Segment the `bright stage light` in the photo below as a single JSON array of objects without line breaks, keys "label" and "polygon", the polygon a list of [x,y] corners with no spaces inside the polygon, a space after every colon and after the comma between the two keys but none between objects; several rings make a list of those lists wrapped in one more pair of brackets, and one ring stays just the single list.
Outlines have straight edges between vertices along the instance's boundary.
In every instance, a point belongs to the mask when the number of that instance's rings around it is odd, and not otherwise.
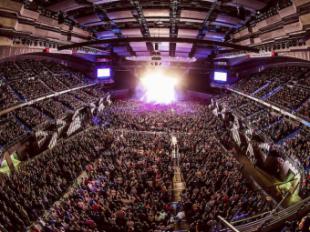
[{"label": "bright stage light", "polygon": [[169,104],[175,101],[176,99],[176,92],[175,88],[178,83],[178,79],[168,76],[166,76],[164,72],[161,69],[157,70],[150,70],[140,79],[143,90],[143,95],[142,100],[151,103],[165,104]]}]

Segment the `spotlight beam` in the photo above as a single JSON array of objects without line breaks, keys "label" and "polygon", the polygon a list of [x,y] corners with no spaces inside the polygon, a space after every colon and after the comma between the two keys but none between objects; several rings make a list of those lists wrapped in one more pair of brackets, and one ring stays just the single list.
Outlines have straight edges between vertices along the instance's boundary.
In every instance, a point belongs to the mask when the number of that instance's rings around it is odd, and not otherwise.
[{"label": "spotlight beam", "polygon": [[160,69],[158,70],[150,70],[145,73],[140,80],[141,88],[142,86],[143,95],[141,100],[150,103],[165,104],[169,104],[175,101],[176,101],[176,88],[178,81],[176,78],[171,77],[167,75]]}]

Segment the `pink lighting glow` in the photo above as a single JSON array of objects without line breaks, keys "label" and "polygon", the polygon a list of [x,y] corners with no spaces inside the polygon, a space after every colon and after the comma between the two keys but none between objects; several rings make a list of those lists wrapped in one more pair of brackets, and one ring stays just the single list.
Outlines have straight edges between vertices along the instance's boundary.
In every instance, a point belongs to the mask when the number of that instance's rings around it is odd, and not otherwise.
[{"label": "pink lighting glow", "polygon": [[176,101],[176,87],[178,83],[178,81],[175,77],[166,76],[164,72],[160,69],[157,70],[153,69],[155,70],[150,70],[147,72],[145,74],[140,80],[141,85],[143,91],[142,100],[149,103],[168,104],[172,103],[172,102]]}]

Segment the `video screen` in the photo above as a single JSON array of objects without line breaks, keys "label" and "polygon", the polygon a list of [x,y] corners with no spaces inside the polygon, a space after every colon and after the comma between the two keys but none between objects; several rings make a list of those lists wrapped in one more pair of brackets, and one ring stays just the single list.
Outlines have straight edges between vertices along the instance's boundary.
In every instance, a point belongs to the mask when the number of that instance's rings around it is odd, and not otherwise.
[{"label": "video screen", "polygon": [[97,78],[102,79],[109,79],[111,76],[111,69],[109,68],[98,68],[97,71]]},{"label": "video screen", "polygon": [[214,81],[227,82],[227,72],[225,72],[215,71],[214,74]]}]

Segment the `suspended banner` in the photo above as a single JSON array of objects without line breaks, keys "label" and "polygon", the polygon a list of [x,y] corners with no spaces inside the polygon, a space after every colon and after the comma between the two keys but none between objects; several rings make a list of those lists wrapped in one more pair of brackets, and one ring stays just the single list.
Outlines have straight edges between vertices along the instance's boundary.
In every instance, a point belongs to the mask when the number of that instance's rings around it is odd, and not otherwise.
[{"label": "suspended banner", "polygon": [[36,131],[35,134],[36,139],[37,143],[37,145],[40,149],[43,145],[47,140],[49,136],[49,135],[46,131],[38,130],[40,131]]},{"label": "suspended banner", "polygon": [[270,150],[271,145],[268,143],[261,143],[260,145],[259,143],[259,148],[268,154]]},{"label": "suspended banner", "polygon": [[54,133],[53,134],[53,135],[48,146],[49,149],[51,149],[56,146],[58,137],[58,133],[56,132]]},{"label": "suspended banner", "polygon": [[220,111],[220,107],[217,101],[216,100],[215,105],[216,109],[219,111]]},{"label": "suspended banner", "polygon": [[210,109],[216,108],[215,107],[215,100],[212,98],[211,97],[211,102],[208,107]]},{"label": "suspended banner", "polygon": [[106,100],[109,106],[112,104],[111,97],[111,96],[109,93],[106,98]]},{"label": "suspended banner", "polygon": [[66,125],[66,122],[64,120],[58,119],[57,118],[56,125],[58,134],[61,134],[63,131]]},{"label": "suspended banner", "polygon": [[216,116],[218,116],[218,109],[216,108],[212,110],[212,113]]},{"label": "suspended banner", "polygon": [[72,119],[76,118],[80,113],[81,109],[79,109],[75,111],[72,117]]},{"label": "suspended banner", "polygon": [[253,164],[256,164],[257,161],[255,157],[253,146],[251,143],[249,143],[247,148],[246,153],[247,156]]},{"label": "suspended banner", "polygon": [[71,123],[68,129],[67,134],[69,136],[81,128],[81,116],[76,116]]},{"label": "suspended banner", "polygon": [[235,114],[234,117],[234,122],[233,126],[235,129],[239,129],[240,128],[240,124],[239,119]]},{"label": "suspended banner", "polygon": [[104,102],[104,98],[100,98],[98,104],[99,105]]},{"label": "suspended banner", "polygon": [[94,103],[90,103],[89,105],[91,110],[91,114],[94,114],[96,109],[96,105]]},{"label": "suspended banner", "polygon": [[105,106],[103,102],[102,101],[99,105],[98,110],[98,112],[102,112],[104,110]]},{"label": "suspended banner", "polygon": [[247,140],[247,141],[251,141],[252,139],[254,130],[251,128],[247,129],[245,132],[245,136]]},{"label": "suspended banner", "polygon": [[231,130],[234,141],[238,144],[236,145],[240,146],[241,144],[241,140],[240,136],[239,131],[237,128],[233,127]]},{"label": "suspended banner", "polygon": [[260,145],[258,146],[261,152],[259,153],[261,153],[263,162],[265,162],[268,156],[271,149],[271,144],[265,143],[260,143],[262,144],[258,144]]}]

